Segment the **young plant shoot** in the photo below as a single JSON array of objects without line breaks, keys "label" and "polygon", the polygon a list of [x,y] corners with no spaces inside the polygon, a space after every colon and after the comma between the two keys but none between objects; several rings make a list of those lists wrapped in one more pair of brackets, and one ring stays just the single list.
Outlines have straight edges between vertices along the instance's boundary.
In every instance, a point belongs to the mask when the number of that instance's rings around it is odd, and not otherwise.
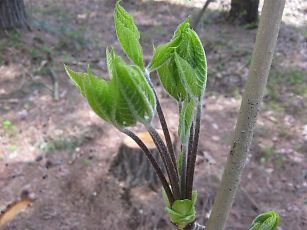
[{"label": "young plant shoot", "polygon": [[[105,80],[94,75],[89,66],[86,73],[75,72],[65,65],[65,70],[76,86],[87,100],[93,111],[101,118],[112,125],[120,131],[131,137],[143,151],[159,178],[163,187],[162,195],[166,205],[165,209],[172,223],[179,229],[199,229],[195,223],[196,215],[195,206],[197,199],[197,193],[193,188],[194,172],[198,146],[202,106],[207,77],[207,66],[205,53],[201,41],[196,33],[190,26],[188,18],[179,25],[170,41],[154,49],[152,60],[146,68],[144,61],[142,49],[140,42],[140,34],[132,16],[117,2],[115,6],[114,19],[117,37],[125,53],[131,62],[127,63],[111,49],[106,50],[107,63],[110,80]],[[175,152],[166,121],[155,90],[150,78],[150,74],[155,71],[158,73],[161,83],[168,94],[177,102],[179,110],[179,119],[178,134],[181,146],[179,154]],[[139,122],[143,124],[152,138],[159,152],[164,165],[159,165],[145,144],[130,128],[134,126]],[[250,229],[266,229],[271,230],[275,228],[260,228],[267,222],[271,221],[273,213],[269,213],[258,216]],[[157,113],[165,138],[165,143],[151,122]],[[275,222],[272,226],[276,226],[279,221]],[[166,175],[162,172],[164,167]]]}]

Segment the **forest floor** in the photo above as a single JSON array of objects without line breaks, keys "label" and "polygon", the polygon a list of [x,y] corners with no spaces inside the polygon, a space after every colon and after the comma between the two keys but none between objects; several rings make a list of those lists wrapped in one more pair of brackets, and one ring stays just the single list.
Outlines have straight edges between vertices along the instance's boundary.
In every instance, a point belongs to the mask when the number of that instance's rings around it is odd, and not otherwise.
[{"label": "forest floor", "polygon": [[[114,47],[118,53],[123,53],[117,40],[113,23],[113,0],[69,0],[53,1],[25,0],[32,23],[32,31],[22,33],[12,32],[0,37],[0,210],[5,210],[8,205],[24,196],[30,196],[34,201],[30,207],[0,228],[4,230],[45,230],[172,229],[164,212],[160,194],[152,191],[146,185],[129,189],[108,174],[108,169],[124,136],[96,116],[72,84],[63,69],[64,62],[75,70],[85,70],[88,63],[97,75],[107,77],[105,53],[106,47]],[[288,0],[282,23],[276,52],[272,66],[267,90],[257,124],[248,162],[242,178],[242,182],[227,224],[226,230],[246,230],[257,213],[273,209],[280,213],[282,220],[279,230],[304,230],[307,224],[307,25],[307,4],[302,0]],[[206,95],[206,106],[203,113],[196,173],[195,187],[199,195],[197,207],[199,223],[206,223],[226,158],[228,154],[245,81],[247,76],[256,30],[232,24],[226,19],[230,1],[218,1],[211,4],[202,20],[198,32],[205,47],[208,61],[208,81]],[[195,14],[205,1],[175,1],[121,1],[126,9],[133,15],[140,30],[146,64],[151,60],[152,44],[158,45],[169,40],[177,25],[189,15]],[[178,115],[173,111],[178,111],[173,101],[157,86],[162,105],[171,129],[176,130]],[[160,81],[152,79],[158,86]]]}]

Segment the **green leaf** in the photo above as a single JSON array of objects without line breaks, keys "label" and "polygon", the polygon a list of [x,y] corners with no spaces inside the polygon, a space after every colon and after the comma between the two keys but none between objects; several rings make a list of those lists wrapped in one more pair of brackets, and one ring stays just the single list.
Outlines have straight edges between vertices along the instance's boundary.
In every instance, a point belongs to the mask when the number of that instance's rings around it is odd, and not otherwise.
[{"label": "green leaf", "polygon": [[150,72],[158,69],[167,61],[172,57],[174,52],[178,46],[179,44],[179,39],[176,39],[160,46],[155,49],[154,54],[152,60],[149,65],[148,68]]},{"label": "green leaf", "polygon": [[175,212],[179,213],[183,215],[188,215],[192,208],[192,201],[187,199],[183,200],[176,200],[172,206],[172,210]]},{"label": "green leaf", "polygon": [[190,133],[190,129],[192,124],[194,111],[195,103],[192,99],[191,101],[184,101],[184,103],[181,111],[179,117],[179,122],[178,133],[182,144],[186,144],[188,141]]},{"label": "green leaf", "polygon": [[199,83],[197,79],[197,73],[187,61],[179,56],[176,52],[175,55],[175,61],[179,77],[185,89],[185,90],[190,97],[191,98],[196,101],[202,94],[203,89],[203,85],[199,84],[197,83]]},{"label": "green leaf", "polygon": [[201,86],[203,92],[206,86],[207,76],[207,62],[204,49],[202,44],[197,34],[194,30],[190,30],[190,35],[191,47],[193,55],[191,55],[192,57],[188,60],[187,60],[196,71],[197,73],[197,85]]},{"label": "green leaf", "polygon": [[175,32],[174,33],[172,40],[173,39],[174,39],[181,36],[184,33],[188,30],[190,29],[190,23],[189,25],[190,17],[189,17],[187,18],[180,24],[178,26]]},{"label": "green leaf", "polygon": [[273,211],[268,211],[257,216],[254,220],[249,230],[275,230],[279,224],[280,220],[280,217],[277,212]]},{"label": "green leaf", "polygon": [[180,73],[180,79],[182,79],[186,89],[191,97],[199,98],[202,96],[206,86],[207,74],[207,66],[205,54],[204,49],[200,41],[196,32],[189,28],[182,33],[181,37],[182,41],[181,41],[180,45],[174,54],[176,57],[175,59],[177,64],[177,68],[181,68],[182,69],[177,71]]},{"label": "green leaf", "polygon": [[205,54],[203,47],[195,31],[190,29],[189,18],[177,27],[177,28],[171,41],[158,47],[155,51],[151,62],[149,66],[149,71],[157,70],[159,76],[162,84],[167,92],[178,101],[190,100],[191,98],[194,100],[200,100],[204,92],[207,78],[207,66]]},{"label": "green leaf", "polygon": [[115,53],[113,48],[111,51],[111,53],[107,47],[106,52],[106,56],[108,71],[108,72],[111,79],[114,71],[114,69],[112,68],[114,65]]},{"label": "green leaf", "polygon": [[109,72],[111,76],[111,81],[106,81],[93,75],[89,69],[87,73],[74,72],[65,66],[66,71],[82,94],[87,100],[94,112],[103,119],[117,127],[122,128],[135,125],[137,122],[150,123],[155,113],[156,103],[154,94],[145,77],[141,69],[137,66],[131,66],[126,64],[120,57],[115,55],[114,50],[110,52],[107,49],[107,59]]},{"label": "green leaf", "polygon": [[154,50],[154,54],[152,60],[149,65],[148,67],[149,71],[153,71],[158,69],[167,61],[171,58],[176,50],[181,45],[182,41],[181,35],[188,27],[189,29],[189,19],[188,17],[185,21],[178,26],[170,42],[167,43],[159,46]]},{"label": "green leaf", "polygon": [[157,70],[161,82],[166,91],[173,97],[178,101],[183,101],[186,97],[186,91],[178,73],[178,69],[175,62],[173,58],[166,63]]},{"label": "green leaf", "polygon": [[140,34],[136,25],[135,25],[133,17],[119,4],[120,0],[115,4],[114,19],[117,37],[121,44],[123,49],[129,58],[134,64],[138,66],[143,70],[144,70],[143,54],[142,49],[142,48],[139,41],[140,37]]},{"label": "green leaf", "polygon": [[111,123],[112,117],[111,119],[112,104],[108,82],[93,75],[87,73],[75,72],[70,69],[65,65],[65,70],[76,86],[80,91],[83,96],[87,98],[89,104],[95,113],[103,119]]},{"label": "green leaf", "polygon": [[123,103],[119,106],[117,106],[118,113],[116,119],[121,119],[120,117],[126,113],[132,114],[135,119],[143,123],[147,123],[151,121],[155,113],[156,102],[154,94],[145,77],[142,71],[139,67],[135,66],[130,66],[125,63],[120,57],[115,55],[113,50],[113,66],[110,67],[112,72],[112,82],[114,86],[114,91],[112,91],[116,98],[123,100]]},{"label": "green leaf", "polygon": [[150,122],[154,115],[155,111],[155,98],[151,89],[143,75],[141,70],[137,67],[127,68],[127,65],[126,68],[118,69],[119,71],[120,80],[118,83],[119,89],[122,94],[127,102],[130,109],[132,113],[134,113],[136,117],[140,120],[144,120],[144,124],[148,119]]}]

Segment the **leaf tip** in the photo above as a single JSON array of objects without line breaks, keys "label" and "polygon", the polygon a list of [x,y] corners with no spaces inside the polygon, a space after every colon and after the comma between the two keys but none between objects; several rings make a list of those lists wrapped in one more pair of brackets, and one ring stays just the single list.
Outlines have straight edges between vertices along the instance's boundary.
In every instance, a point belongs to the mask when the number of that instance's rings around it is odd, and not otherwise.
[{"label": "leaf tip", "polygon": [[121,6],[120,5],[121,0],[117,0],[115,4],[115,7]]}]

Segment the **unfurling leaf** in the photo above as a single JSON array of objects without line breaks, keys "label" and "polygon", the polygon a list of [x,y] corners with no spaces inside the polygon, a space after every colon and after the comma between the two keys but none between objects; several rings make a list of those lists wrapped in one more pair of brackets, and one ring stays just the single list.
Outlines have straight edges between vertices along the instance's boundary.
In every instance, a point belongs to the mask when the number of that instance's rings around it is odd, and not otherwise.
[{"label": "unfurling leaf", "polygon": [[195,31],[190,28],[189,19],[186,19],[183,23],[178,26],[171,41],[158,47],[154,52],[153,58],[148,68],[151,71],[157,70],[160,79],[166,91],[178,101],[183,101],[187,99],[200,100],[203,94],[206,85],[207,73],[207,66],[205,54],[203,47]]},{"label": "unfurling leaf", "polygon": [[181,36],[184,30],[189,27],[189,18],[179,25],[175,32],[171,41],[165,44],[159,46],[154,50],[154,54],[148,68],[150,72],[160,68],[164,63],[172,57],[173,57],[174,52],[178,49],[181,44],[182,46],[182,36]]},{"label": "unfurling leaf", "polygon": [[154,94],[140,68],[136,66],[128,66],[120,57],[115,55],[113,49],[111,52],[107,51],[107,59],[109,71],[111,77],[111,81],[106,81],[93,75],[90,70],[86,73],[74,72],[66,66],[65,67],[67,73],[84,96],[95,113],[103,119],[112,124],[118,128],[122,128],[135,125],[137,122],[148,123],[151,121],[154,115],[156,103]]},{"label": "unfurling leaf", "polygon": [[89,104],[95,113],[103,119],[107,121],[107,122],[111,122],[112,118],[111,119],[112,104],[110,94],[110,90],[109,83],[104,80],[97,77],[91,74],[87,73],[79,72],[75,72],[70,69],[65,65],[65,69],[70,78],[72,79],[75,85],[80,91],[82,95],[86,98]]},{"label": "unfurling leaf", "polygon": [[202,95],[203,87],[203,83],[198,81],[198,76],[196,72],[188,62],[177,54],[176,52],[175,54],[175,58],[174,58],[177,68],[178,74],[186,93],[194,100],[197,101],[198,98]]},{"label": "unfurling leaf", "polygon": [[148,67],[149,71],[153,71],[158,69],[166,62],[171,58],[173,57],[173,54],[177,47],[178,47],[180,39],[179,38],[175,38],[169,42],[160,46],[155,49],[153,57],[151,62]]},{"label": "unfurling leaf", "polygon": [[119,1],[118,1],[115,6],[114,17],[116,32],[118,39],[120,42],[123,49],[129,58],[134,64],[138,66],[143,70],[144,70],[144,64],[143,59],[142,48],[139,41],[140,37],[140,34],[134,22],[133,18],[124,8],[120,6]]},{"label": "unfurling leaf", "polygon": [[176,200],[173,204],[171,208],[170,207],[166,207],[165,209],[167,213],[168,213],[172,223],[173,223],[177,225],[179,229],[184,229],[186,226],[194,221],[196,217],[195,205],[197,197],[197,192],[193,190],[192,196],[192,200],[185,199],[183,200]]},{"label": "unfurling leaf", "polygon": [[257,216],[254,220],[249,230],[275,230],[279,224],[280,220],[280,217],[277,212],[273,211],[268,211]]},{"label": "unfurling leaf", "polygon": [[160,75],[160,80],[163,86],[168,93],[178,101],[183,101],[187,96],[184,85],[183,84],[180,78],[178,73],[178,69],[174,60],[174,57],[173,57],[163,65],[157,70],[159,77]]},{"label": "unfurling leaf", "polygon": [[184,103],[182,109],[180,113],[179,120],[179,125],[178,132],[180,139],[183,144],[187,143],[190,135],[190,129],[192,124],[194,111],[195,103],[192,99],[190,102],[186,101]]}]

